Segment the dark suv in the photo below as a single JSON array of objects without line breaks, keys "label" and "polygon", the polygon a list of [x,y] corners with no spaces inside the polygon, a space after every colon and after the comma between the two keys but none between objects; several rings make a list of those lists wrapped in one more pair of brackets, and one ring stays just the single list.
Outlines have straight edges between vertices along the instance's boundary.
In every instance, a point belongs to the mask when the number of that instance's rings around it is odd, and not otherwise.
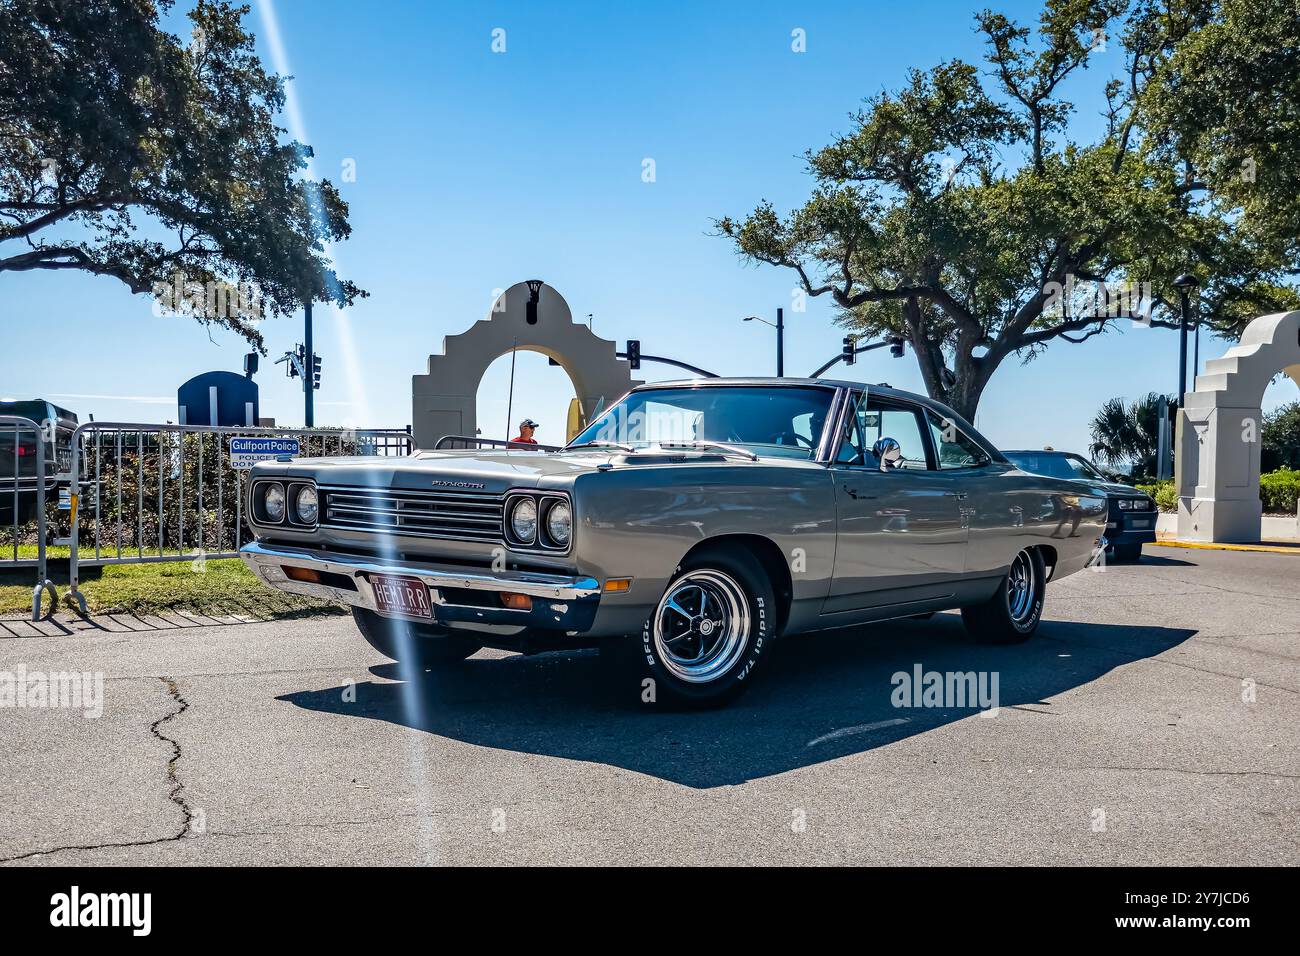
[{"label": "dark suv", "polygon": [[1088,460],[1078,454],[1048,450],[1017,450],[1004,452],[1005,456],[1022,471],[1045,476],[1078,480],[1105,492],[1108,499],[1108,515],[1105,533],[1113,559],[1118,562],[1140,561],[1143,543],[1155,543],[1157,511],[1155,503],[1150,496],[1130,486],[1109,480]]},{"label": "dark suv", "polygon": [[[36,452],[38,437],[30,431],[16,430],[10,425],[0,424],[0,528],[15,524],[15,496],[17,507],[17,524],[24,524],[36,518],[37,497],[36,478],[37,471]],[[43,435],[47,500],[54,495],[57,484],[54,476],[67,473],[71,466],[71,439],[79,421],[74,413],[43,400],[0,402],[0,415],[17,416],[30,419],[46,429]]]}]

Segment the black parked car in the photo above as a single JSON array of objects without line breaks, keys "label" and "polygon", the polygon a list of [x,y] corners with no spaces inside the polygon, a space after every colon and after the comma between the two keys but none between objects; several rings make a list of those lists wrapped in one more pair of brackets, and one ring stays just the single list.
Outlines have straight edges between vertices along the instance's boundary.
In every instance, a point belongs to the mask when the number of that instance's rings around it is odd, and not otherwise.
[{"label": "black parked car", "polygon": [[[36,463],[37,436],[30,431],[15,431],[13,427],[0,424],[0,528],[15,523],[15,483],[17,488],[17,524],[24,524],[35,519],[37,506]],[[78,424],[76,414],[44,400],[0,402],[0,415],[17,416],[30,419],[45,427],[44,442],[46,493],[48,500],[56,494],[56,475],[69,472],[71,465],[72,436]]]},{"label": "black parked car", "polygon": [[1130,486],[1111,481],[1090,461],[1078,454],[1051,450],[1005,450],[1004,455],[1022,471],[1045,476],[1078,480],[1105,492],[1108,499],[1108,515],[1105,533],[1113,559],[1118,562],[1140,561],[1143,544],[1156,542],[1155,530],[1158,513],[1154,500],[1148,495]]}]

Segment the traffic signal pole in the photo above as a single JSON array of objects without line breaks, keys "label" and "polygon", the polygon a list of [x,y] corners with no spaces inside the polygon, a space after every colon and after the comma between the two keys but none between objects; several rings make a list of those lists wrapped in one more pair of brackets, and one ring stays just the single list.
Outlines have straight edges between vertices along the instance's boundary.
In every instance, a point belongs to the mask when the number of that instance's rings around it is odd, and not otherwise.
[{"label": "traffic signal pole", "polygon": [[304,394],[305,428],[314,428],[314,376],[313,371],[314,359],[312,317],[312,304],[309,300],[305,305],[304,314],[305,318],[304,347],[305,359],[304,364],[306,373],[302,375]]},{"label": "traffic signal pole", "polygon": [[905,349],[904,340],[900,337],[894,336],[881,341],[861,346],[857,346],[852,336],[845,336],[842,351],[811,374],[809,377],[814,379],[818,378],[833,366],[842,361],[847,365],[851,365],[855,363],[857,355],[887,346],[891,347],[891,354],[895,357],[902,357]]},{"label": "traffic signal pole", "polygon": [[615,353],[617,358],[628,359],[631,370],[640,370],[642,360],[670,365],[693,373],[706,378],[717,378],[717,374],[693,365],[669,358],[641,353],[639,340],[628,340],[628,347],[626,351],[619,351]]}]

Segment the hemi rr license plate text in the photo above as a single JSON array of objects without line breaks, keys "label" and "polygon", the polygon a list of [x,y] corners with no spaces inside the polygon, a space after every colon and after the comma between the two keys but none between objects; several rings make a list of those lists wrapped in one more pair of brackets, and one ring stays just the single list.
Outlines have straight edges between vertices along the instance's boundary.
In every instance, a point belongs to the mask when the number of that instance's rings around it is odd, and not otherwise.
[{"label": "hemi rr license plate text", "polygon": [[371,575],[370,580],[375,598],[377,610],[382,614],[422,618],[432,620],[433,614],[427,586],[420,579],[402,576],[380,575]]}]

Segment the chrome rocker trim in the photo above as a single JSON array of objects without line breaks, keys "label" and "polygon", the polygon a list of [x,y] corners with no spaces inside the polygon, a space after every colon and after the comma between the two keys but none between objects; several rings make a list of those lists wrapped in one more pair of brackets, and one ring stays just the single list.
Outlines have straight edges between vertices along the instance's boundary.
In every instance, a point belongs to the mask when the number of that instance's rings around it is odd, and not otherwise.
[{"label": "chrome rocker trim", "polygon": [[[264,583],[287,592],[311,596],[377,611],[368,575],[399,575],[421,579],[429,588],[437,624],[467,623],[500,624],[568,631],[589,629],[602,588],[598,579],[520,571],[490,572],[321,551],[298,547],[251,542],[240,548],[239,556]],[[532,611],[458,604],[445,600],[440,589],[451,588],[490,592],[506,591],[535,597]],[[311,569],[324,574],[345,576],[352,580],[352,589],[290,579],[283,570],[285,566]]]}]

